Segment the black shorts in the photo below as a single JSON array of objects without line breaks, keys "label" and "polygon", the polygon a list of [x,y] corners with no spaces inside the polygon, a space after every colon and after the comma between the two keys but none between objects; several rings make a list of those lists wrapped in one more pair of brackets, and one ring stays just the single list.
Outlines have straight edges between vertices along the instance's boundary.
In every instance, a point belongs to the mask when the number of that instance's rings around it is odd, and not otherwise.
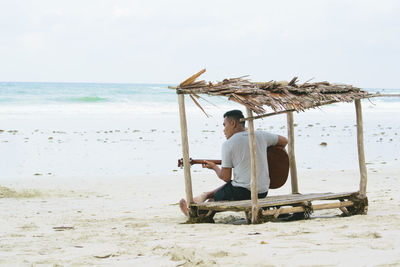
[{"label": "black shorts", "polygon": [[[235,200],[246,200],[251,199],[251,191],[245,188],[241,187],[237,187],[232,185],[231,182],[228,182],[214,194],[214,199],[215,201],[219,201],[228,200],[228,201]],[[268,192],[258,194],[258,198],[264,198],[266,197]]]}]

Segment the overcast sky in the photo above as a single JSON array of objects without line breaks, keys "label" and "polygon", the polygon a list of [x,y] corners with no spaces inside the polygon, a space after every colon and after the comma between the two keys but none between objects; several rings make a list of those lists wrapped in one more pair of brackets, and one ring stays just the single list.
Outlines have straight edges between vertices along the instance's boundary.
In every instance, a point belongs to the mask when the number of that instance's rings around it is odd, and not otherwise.
[{"label": "overcast sky", "polygon": [[213,81],[250,74],[252,81],[288,80],[297,75],[303,81],[313,78],[317,81],[325,80],[352,84],[359,87],[400,88],[399,68],[400,54],[400,1],[355,1],[347,0],[330,1],[326,0],[304,1],[234,1],[204,0],[200,1],[112,0],[0,0],[0,81],[99,82],[138,83],[178,83],[203,68],[208,68],[202,78]]}]

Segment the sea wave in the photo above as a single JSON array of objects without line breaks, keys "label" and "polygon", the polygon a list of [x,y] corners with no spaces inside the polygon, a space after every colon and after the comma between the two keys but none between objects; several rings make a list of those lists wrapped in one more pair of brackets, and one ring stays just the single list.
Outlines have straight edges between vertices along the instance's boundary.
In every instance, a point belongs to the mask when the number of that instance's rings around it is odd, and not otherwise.
[{"label": "sea wave", "polygon": [[86,103],[97,102],[105,102],[109,101],[109,99],[104,97],[92,96],[85,96],[81,97],[77,97],[65,99],[69,102],[82,102]]}]

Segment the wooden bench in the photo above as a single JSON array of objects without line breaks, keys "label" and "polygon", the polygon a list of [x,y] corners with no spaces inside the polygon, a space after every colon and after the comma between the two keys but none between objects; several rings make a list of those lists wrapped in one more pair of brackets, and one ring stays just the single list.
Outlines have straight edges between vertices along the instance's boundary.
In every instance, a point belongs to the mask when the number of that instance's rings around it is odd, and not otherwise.
[{"label": "wooden bench", "polygon": [[[293,194],[273,196],[269,196],[258,200],[259,216],[262,222],[269,221],[273,221],[277,219],[280,214],[305,213],[306,218],[313,210],[331,209],[338,208],[342,211],[344,215],[362,214],[366,214],[368,205],[366,198],[360,199],[358,198],[359,192],[345,192],[341,193],[321,193],[299,194]],[[252,200],[243,200],[241,201],[225,201],[197,203],[192,203],[190,206],[198,211],[198,220],[195,222],[212,222],[216,212],[231,211],[245,211],[248,223],[250,218],[249,214],[252,210]],[[317,204],[313,205],[312,201],[329,201],[329,203]]]}]

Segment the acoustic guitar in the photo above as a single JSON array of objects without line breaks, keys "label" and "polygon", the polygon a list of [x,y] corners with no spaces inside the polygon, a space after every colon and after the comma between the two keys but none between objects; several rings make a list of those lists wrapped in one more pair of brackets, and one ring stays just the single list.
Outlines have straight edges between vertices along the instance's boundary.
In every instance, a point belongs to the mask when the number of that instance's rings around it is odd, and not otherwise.
[{"label": "acoustic guitar", "polygon": [[[282,187],[286,182],[288,177],[289,167],[289,160],[287,152],[285,150],[275,146],[272,146],[267,148],[267,158],[269,170],[270,182],[270,189],[276,189]],[[190,165],[199,164],[203,164],[207,161],[213,162],[218,165],[221,165],[221,160],[216,160],[194,159],[190,158],[189,162]],[[183,159],[178,159],[178,167],[183,167]]]}]

